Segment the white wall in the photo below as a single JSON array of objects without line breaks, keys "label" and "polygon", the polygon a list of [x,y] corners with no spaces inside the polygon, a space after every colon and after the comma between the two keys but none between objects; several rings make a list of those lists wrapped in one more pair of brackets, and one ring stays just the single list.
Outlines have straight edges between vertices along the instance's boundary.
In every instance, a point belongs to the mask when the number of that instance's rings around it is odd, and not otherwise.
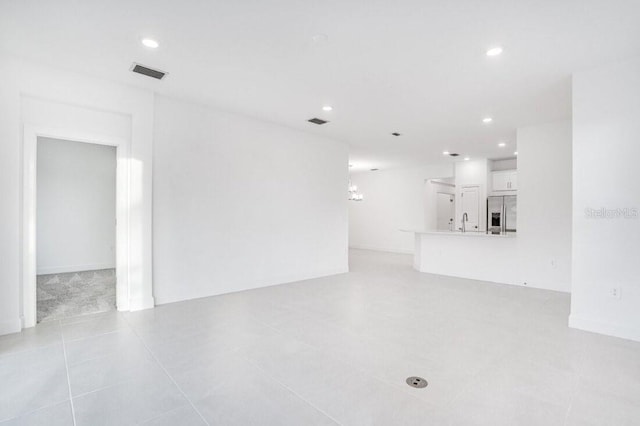
[{"label": "white wall", "polygon": [[[618,209],[640,209],[640,169],[637,162],[640,157],[640,58],[573,75],[573,279],[570,326],[632,339],[640,340],[640,276],[638,264],[640,257],[640,218],[631,212],[605,217],[590,214],[586,209],[606,209],[614,212]],[[612,288],[619,288],[620,298],[611,297]]]},{"label": "white wall", "polygon": [[115,268],[116,171],[116,148],[112,146],[100,145],[45,138],[38,138],[37,152],[37,274],[45,274]]},{"label": "white wall", "polygon": [[347,211],[348,149],[344,144],[279,126],[157,96],[154,149],[154,296],[160,304],[344,272],[348,270]]},{"label": "white wall", "polygon": [[518,244],[519,270],[521,281],[529,286],[569,292],[571,288],[571,226],[572,196],[571,121],[557,122],[521,128],[517,130],[518,154],[518,219],[517,234]]},{"label": "white wall", "polygon": [[507,158],[509,159],[490,160],[490,171],[517,170],[517,158]]},{"label": "white wall", "polygon": [[119,252],[118,256],[125,256],[132,269],[128,271],[129,291],[125,294],[128,306],[118,303],[119,309],[140,309],[153,306],[151,290],[151,156],[153,129],[153,93],[105,81],[22,61],[3,54],[0,58],[0,199],[2,203],[0,210],[0,334],[19,331],[22,325],[22,239],[23,129],[30,128],[57,130],[71,128],[81,133],[90,133],[98,138],[104,137],[121,139],[126,152],[121,159],[129,174],[126,198],[130,204],[128,237],[128,251]]},{"label": "white wall", "polygon": [[349,201],[349,247],[360,248],[403,253],[413,253],[415,244],[413,234],[399,231],[402,229],[423,230],[425,225],[425,179],[453,176],[453,167],[450,165],[428,166],[416,168],[383,170],[372,172],[351,173],[351,181],[364,196],[364,200],[359,202]]}]

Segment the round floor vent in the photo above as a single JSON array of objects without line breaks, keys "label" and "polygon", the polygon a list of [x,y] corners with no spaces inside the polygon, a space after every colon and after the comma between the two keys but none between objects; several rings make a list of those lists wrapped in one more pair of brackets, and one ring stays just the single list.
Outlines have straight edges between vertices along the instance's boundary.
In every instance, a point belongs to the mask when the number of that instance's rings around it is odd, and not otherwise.
[{"label": "round floor vent", "polygon": [[419,377],[415,376],[413,376],[406,379],[406,383],[410,386],[416,388],[423,388],[427,387],[428,383],[424,378]]}]

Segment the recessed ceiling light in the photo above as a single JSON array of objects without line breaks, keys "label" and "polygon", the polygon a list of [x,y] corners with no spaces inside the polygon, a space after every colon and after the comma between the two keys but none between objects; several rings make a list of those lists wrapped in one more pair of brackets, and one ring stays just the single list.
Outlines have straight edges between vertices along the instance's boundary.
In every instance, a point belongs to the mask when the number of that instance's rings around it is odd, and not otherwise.
[{"label": "recessed ceiling light", "polygon": [[326,105],[322,107],[323,111],[327,111],[328,112],[333,110],[332,106]]},{"label": "recessed ceiling light", "polygon": [[517,150],[516,152],[515,150],[514,155],[516,155],[517,157],[518,153]]},{"label": "recessed ceiling light", "polygon": [[141,41],[143,45],[149,48],[155,49],[159,47],[159,43],[156,40],[148,38],[145,38]]},{"label": "recessed ceiling light", "polygon": [[487,117],[482,120],[484,124],[485,123],[490,123],[494,120],[491,117]]},{"label": "recessed ceiling light", "polygon": [[501,147],[505,147],[506,145],[506,143],[502,142],[503,143],[499,143],[498,146]]},{"label": "recessed ceiling light", "polygon": [[503,51],[503,48],[498,46],[496,47],[494,47],[488,50],[487,49],[486,55],[489,56],[496,56],[500,55]]},{"label": "recessed ceiling light", "polygon": [[445,155],[449,155],[450,154],[449,151],[443,151],[443,153],[441,154]]},{"label": "recessed ceiling light", "polygon": [[470,157],[466,157],[465,156],[464,161],[469,161],[470,159]]}]

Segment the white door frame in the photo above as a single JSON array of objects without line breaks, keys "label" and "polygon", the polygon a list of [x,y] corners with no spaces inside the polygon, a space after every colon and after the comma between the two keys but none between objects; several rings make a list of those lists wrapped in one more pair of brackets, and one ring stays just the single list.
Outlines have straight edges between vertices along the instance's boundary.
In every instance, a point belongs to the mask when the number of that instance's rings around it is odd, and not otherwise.
[{"label": "white door frame", "polygon": [[36,126],[25,126],[23,136],[23,174],[22,249],[23,253],[22,260],[22,328],[35,327],[37,318],[36,277],[36,240],[37,166],[37,142],[39,137],[45,137],[55,139],[112,146],[116,147],[117,156],[116,189],[116,273],[117,280],[116,295],[117,310],[129,310],[129,242],[129,169],[128,165],[129,153],[129,145],[127,141],[116,137],[77,131],[73,129],[40,127]]}]

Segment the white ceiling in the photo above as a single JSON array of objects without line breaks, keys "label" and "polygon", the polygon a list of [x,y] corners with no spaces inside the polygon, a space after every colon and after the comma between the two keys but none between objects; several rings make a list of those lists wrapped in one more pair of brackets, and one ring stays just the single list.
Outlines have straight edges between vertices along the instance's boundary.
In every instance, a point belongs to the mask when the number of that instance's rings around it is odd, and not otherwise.
[{"label": "white ceiling", "polygon": [[[87,1],[83,0],[0,0],[0,50],[41,62],[152,89],[163,94],[188,99],[349,142],[354,170],[451,161],[440,154],[445,150],[471,156],[497,158],[513,154],[516,127],[570,117],[571,72],[640,54],[640,1],[636,0],[400,0],[224,0],[132,0]],[[170,72],[165,81],[156,82],[128,71],[133,61]],[[154,51],[140,45],[141,37],[157,38],[161,47]],[[486,57],[485,50],[496,45],[505,47],[500,57]],[[305,122],[315,116],[330,120],[329,124],[318,126]],[[484,116],[495,118],[489,126],[481,123]],[[324,103],[334,106],[333,112],[322,112]],[[325,41],[313,42],[317,34],[327,35]],[[509,143],[504,149],[496,146],[501,140]],[[399,138],[389,135],[395,131],[403,133]]]}]

